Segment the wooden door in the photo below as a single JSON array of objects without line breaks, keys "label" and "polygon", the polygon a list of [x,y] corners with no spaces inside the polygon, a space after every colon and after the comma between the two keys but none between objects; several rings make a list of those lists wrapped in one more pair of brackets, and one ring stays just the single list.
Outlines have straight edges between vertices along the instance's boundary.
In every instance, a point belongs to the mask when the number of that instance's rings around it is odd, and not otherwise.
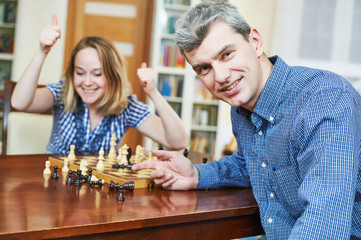
[{"label": "wooden door", "polygon": [[[139,100],[145,102],[145,94],[139,83],[136,72],[141,63],[145,61],[149,64],[149,58],[153,8],[154,4],[152,0],[69,0],[66,39],[66,43],[64,59],[64,66],[67,66],[72,49],[82,37],[92,35],[99,35],[113,41],[120,53],[126,58],[127,62],[128,77],[131,83],[133,91]],[[129,129],[123,139],[122,144],[127,143],[133,150],[138,144],[143,145],[143,138],[141,134],[134,129]]]}]

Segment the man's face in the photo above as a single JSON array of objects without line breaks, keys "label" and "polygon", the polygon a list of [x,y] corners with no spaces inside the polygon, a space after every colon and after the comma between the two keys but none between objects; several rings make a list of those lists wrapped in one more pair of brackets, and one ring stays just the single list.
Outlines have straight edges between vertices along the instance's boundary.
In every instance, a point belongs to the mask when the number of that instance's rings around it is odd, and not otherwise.
[{"label": "man's face", "polygon": [[253,112],[254,108],[267,79],[264,79],[263,76],[260,58],[263,53],[262,41],[261,37],[256,30],[252,30],[249,37],[249,43],[244,39],[241,34],[237,33],[230,27],[221,21],[216,21],[211,26],[208,34],[200,46],[185,54],[188,60],[200,79],[211,93],[216,97],[226,102],[235,107],[241,106]]}]

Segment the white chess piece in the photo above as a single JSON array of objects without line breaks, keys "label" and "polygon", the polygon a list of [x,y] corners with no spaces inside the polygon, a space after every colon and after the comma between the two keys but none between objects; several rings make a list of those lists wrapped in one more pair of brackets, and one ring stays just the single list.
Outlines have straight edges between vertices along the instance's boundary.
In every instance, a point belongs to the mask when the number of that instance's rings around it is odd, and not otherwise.
[{"label": "white chess piece", "polygon": [[43,174],[51,174],[50,165],[50,161],[49,160],[45,162],[45,168],[43,172]]},{"label": "white chess piece", "polygon": [[127,158],[129,146],[128,147],[125,143],[120,149],[119,147],[119,154],[117,158],[119,160],[118,163],[121,164],[126,165],[128,164],[128,160]]},{"label": "white chess piece", "polygon": [[86,160],[87,159],[82,159],[80,163],[80,170],[82,170],[82,174],[85,175],[88,169],[87,168],[88,164]]},{"label": "white chess piece", "polygon": [[96,170],[102,172],[104,169],[104,150],[102,146],[99,152],[98,161],[98,162],[96,166]]},{"label": "white chess piece", "polygon": [[70,151],[68,156],[68,160],[71,161],[76,160],[75,151],[75,145],[70,145]]},{"label": "white chess piece", "polygon": [[115,160],[116,158],[116,148],[115,150],[116,142],[116,135],[114,134],[112,134],[110,145],[111,146],[108,154],[108,159]]},{"label": "white chess piece", "polygon": [[62,173],[63,172],[67,173],[69,170],[68,166],[69,162],[70,161],[66,158],[65,160],[64,158],[64,165],[62,169]]}]

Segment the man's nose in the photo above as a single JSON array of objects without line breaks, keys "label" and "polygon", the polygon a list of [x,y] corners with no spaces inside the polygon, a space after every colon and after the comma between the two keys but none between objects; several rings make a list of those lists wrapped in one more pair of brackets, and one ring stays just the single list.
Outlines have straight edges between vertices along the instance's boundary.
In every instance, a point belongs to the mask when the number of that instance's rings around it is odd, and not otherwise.
[{"label": "man's nose", "polygon": [[228,80],[230,76],[230,70],[228,66],[227,68],[227,64],[221,63],[216,63],[218,64],[214,64],[213,67],[215,79],[216,82],[222,83]]}]

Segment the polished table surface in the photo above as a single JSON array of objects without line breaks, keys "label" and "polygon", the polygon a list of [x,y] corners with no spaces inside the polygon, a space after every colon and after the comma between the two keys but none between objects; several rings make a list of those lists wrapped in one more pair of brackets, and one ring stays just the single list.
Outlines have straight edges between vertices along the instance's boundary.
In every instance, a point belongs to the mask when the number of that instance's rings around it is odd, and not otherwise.
[{"label": "polished table surface", "polygon": [[109,190],[106,184],[101,187],[91,187],[86,183],[79,187],[65,184],[66,176],[63,177],[61,171],[59,180],[54,180],[47,178],[42,174],[48,155],[14,155],[12,156],[1,156],[0,164],[0,239],[65,239],[71,237],[71,239],[229,239],[262,234],[263,230],[260,224],[258,207],[250,189],[195,190],[187,191],[167,191],[159,188],[147,189],[136,189],[132,192],[124,192],[125,201],[116,201],[118,192]]}]

